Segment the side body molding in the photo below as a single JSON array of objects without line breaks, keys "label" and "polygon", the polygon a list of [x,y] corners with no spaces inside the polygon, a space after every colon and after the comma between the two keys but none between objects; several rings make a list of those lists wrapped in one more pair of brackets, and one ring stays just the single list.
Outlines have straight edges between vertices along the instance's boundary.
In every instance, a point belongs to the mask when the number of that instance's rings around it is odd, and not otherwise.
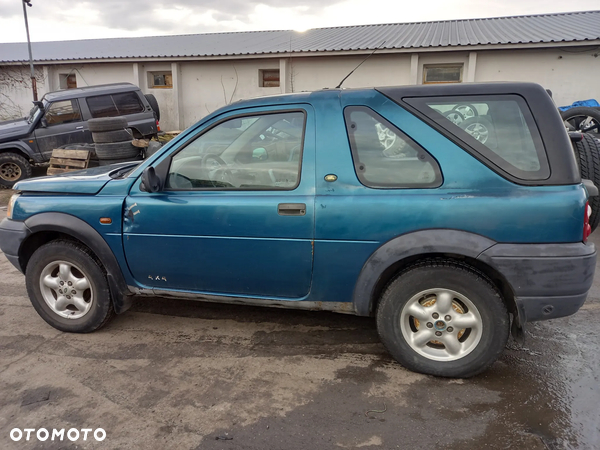
[{"label": "side body molding", "polygon": [[353,297],[353,301],[356,313],[361,316],[369,316],[372,312],[372,299],[374,290],[384,272],[395,263],[411,256],[420,255],[445,253],[469,257],[476,259],[482,252],[496,244],[496,242],[485,237],[475,234],[462,231],[447,229],[431,229],[401,235],[385,243],[372,254],[363,267],[356,282]]},{"label": "side body molding", "polygon": [[115,312],[119,314],[129,309],[132,303],[133,297],[128,288],[120,267],[110,247],[100,234],[90,225],[84,221],[71,215],[62,213],[51,212],[37,214],[25,220],[25,225],[30,231],[31,235],[44,231],[51,231],[60,232],[74,237],[79,240],[91,249],[99,259],[106,270]]}]

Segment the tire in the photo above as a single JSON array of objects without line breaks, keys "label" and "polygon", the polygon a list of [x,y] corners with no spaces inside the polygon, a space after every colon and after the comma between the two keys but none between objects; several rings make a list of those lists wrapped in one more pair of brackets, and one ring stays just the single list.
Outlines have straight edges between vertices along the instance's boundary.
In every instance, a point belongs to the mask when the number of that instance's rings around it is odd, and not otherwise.
[{"label": "tire", "polygon": [[157,101],[155,96],[152,94],[144,94],[145,97],[148,102],[155,113],[156,116],[156,120],[160,121],[160,109]]},{"label": "tire", "polygon": [[92,143],[82,143],[80,144],[68,144],[58,148],[61,148],[59,149],[74,150],[85,150],[93,152],[95,152],[95,145]]},{"label": "tire", "polygon": [[[26,269],[26,286],[32,305],[43,319],[56,329],[67,332],[86,333],[94,331],[105,325],[115,315],[111,299],[107,278],[101,265],[88,249],[74,242],[63,240],[56,240],[37,248],[30,259]],[[73,283],[68,288],[68,295],[58,291],[69,283]]]},{"label": "tire", "polygon": [[121,142],[97,144],[95,146],[97,156],[99,160],[133,158],[139,155],[140,149],[132,145],[131,141],[124,141],[126,142]]},{"label": "tire", "polygon": [[146,150],[146,157],[148,157],[152,155],[162,147],[162,145],[159,141],[150,140],[148,144],[148,146]]},{"label": "tire", "polygon": [[[574,142],[573,145],[580,172],[582,178],[591,180],[596,187],[600,187],[600,142],[589,134],[583,133],[581,141]],[[592,210],[589,220],[592,232],[597,228],[600,222],[600,196],[589,197],[589,204]]]},{"label": "tire", "polygon": [[477,110],[472,104],[464,103],[463,104],[459,104],[454,107],[452,111],[457,111],[462,115],[465,120],[468,119],[473,118],[478,116],[479,114]]},{"label": "tire", "polygon": [[442,114],[443,116],[451,122],[456,125],[458,125],[464,121],[465,119],[463,115],[459,111],[455,110],[450,110]]},{"label": "tire", "polygon": [[[378,332],[384,345],[395,359],[405,367],[413,371],[443,377],[471,377],[484,371],[499,357],[505,347],[509,334],[509,318],[507,310],[498,292],[486,277],[469,266],[446,260],[429,260],[413,266],[393,280],[383,292],[376,314]],[[408,312],[412,309],[415,314],[419,311],[421,320],[417,320]],[[418,339],[431,339],[425,342],[412,342],[416,335]],[[445,305],[440,304],[442,297],[446,299]],[[474,325],[467,327],[467,320]],[[464,323],[456,327],[458,320]],[[439,338],[436,332],[442,333]]]},{"label": "tire", "polygon": [[87,121],[89,130],[94,133],[111,131],[120,130],[128,127],[127,119],[121,116],[116,116],[118,117],[113,117],[90,119]]},{"label": "tire", "polygon": [[582,107],[577,107],[559,112],[569,131],[578,131],[586,133],[600,134],[600,108]]},{"label": "tire", "polygon": [[32,167],[24,157],[18,154],[8,152],[6,153],[0,153],[0,186],[10,188],[17,182],[27,178],[30,178],[32,174]]},{"label": "tire", "polygon": [[494,127],[490,121],[485,118],[480,116],[468,118],[458,124],[459,127],[469,134],[475,139],[481,143],[491,148],[495,148],[497,141]]},{"label": "tire", "polygon": [[121,129],[117,130],[101,132],[96,132],[92,133],[92,138],[95,143],[111,143],[129,141],[133,140],[133,136],[128,129]]},{"label": "tire", "polygon": [[138,155],[138,156],[133,158],[115,159],[99,160],[99,166],[105,166],[120,163],[134,161],[141,161],[142,157]]}]

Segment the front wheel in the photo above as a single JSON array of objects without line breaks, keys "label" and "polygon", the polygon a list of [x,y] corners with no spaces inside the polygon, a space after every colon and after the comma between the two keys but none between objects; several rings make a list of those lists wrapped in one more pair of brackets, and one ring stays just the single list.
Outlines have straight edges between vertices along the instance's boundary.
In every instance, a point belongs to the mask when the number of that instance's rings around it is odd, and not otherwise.
[{"label": "front wheel", "polygon": [[40,316],[50,325],[62,331],[73,332],[90,332],[104,326],[114,314],[107,280],[102,268],[93,255],[88,249],[73,242],[60,240],[51,242],[42,246],[34,252],[26,268],[26,286],[32,304]]},{"label": "front wheel", "polygon": [[26,159],[20,155],[8,152],[9,153],[0,153],[0,186],[11,187],[18,181],[31,177],[32,173],[32,167]]},{"label": "front wheel", "polygon": [[381,340],[395,359],[410,370],[427,374],[446,377],[471,377],[485,370],[499,357],[507,342],[509,333],[509,317],[505,306],[497,291],[484,276],[467,266],[448,261],[430,261],[411,268],[392,281],[383,294],[377,310],[377,327]]}]

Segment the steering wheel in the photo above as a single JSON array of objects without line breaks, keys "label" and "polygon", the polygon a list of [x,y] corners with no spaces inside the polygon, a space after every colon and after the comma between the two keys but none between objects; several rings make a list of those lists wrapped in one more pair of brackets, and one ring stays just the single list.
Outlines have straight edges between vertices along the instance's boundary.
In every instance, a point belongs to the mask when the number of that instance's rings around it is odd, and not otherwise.
[{"label": "steering wheel", "polygon": [[384,147],[384,151],[392,147],[396,141],[397,135],[392,131],[380,123],[377,123],[375,127],[376,127],[378,138],[382,146]]},{"label": "steering wheel", "polygon": [[[208,179],[212,182],[214,187],[221,187],[225,184],[234,187],[233,179],[233,175],[230,169],[228,169],[225,161],[217,155],[209,153],[203,156],[201,163],[203,168],[207,169]],[[218,186],[215,182],[221,183]]]},{"label": "steering wheel", "polygon": [[185,190],[194,188],[192,181],[187,177],[178,173],[169,173],[168,179],[167,186],[171,188]]},{"label": "steering wheel", "polygon": [[296,145],[291,149],[290,154],[288,160],[288,162],[290,162],[294,161],[294,158],[296,154],[300,155],[301,147],[301,145]]}]

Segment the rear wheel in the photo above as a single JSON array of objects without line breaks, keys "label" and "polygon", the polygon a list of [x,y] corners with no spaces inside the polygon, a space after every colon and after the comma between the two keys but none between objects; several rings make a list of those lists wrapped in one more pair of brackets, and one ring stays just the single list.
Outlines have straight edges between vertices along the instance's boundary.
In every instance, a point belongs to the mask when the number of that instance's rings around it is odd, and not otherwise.
[{"label": "rear wheel", "polygon": [[7,187],[11,187],[18,181],[31,177],[32,173],[32,167],[26,159],[20,155],[8,152],[10,153],[0,153],[0,185]]},{"label": "rear wheel", "polygon": [[471,377],[487,369],[499,356],[505,347],[509,333],[509,317],[505,306],[497,291],[484,276],[467,266],[448,261],[429,261],[412,267],[392,281],[383,294],[377,310],[377,326],[381,340],[395,359],[410,370],[427,374],[446,377]]},{"label": "rear wheel", "polygon": [[53,327],[65,332],[91,332],[105,325],[114,314],[107,279],[99,263],[88,249],[70,241],[58,240],[42,246],[34,252],[26,269],[26,280],[27,290],[32,304],[40,316]]}]

